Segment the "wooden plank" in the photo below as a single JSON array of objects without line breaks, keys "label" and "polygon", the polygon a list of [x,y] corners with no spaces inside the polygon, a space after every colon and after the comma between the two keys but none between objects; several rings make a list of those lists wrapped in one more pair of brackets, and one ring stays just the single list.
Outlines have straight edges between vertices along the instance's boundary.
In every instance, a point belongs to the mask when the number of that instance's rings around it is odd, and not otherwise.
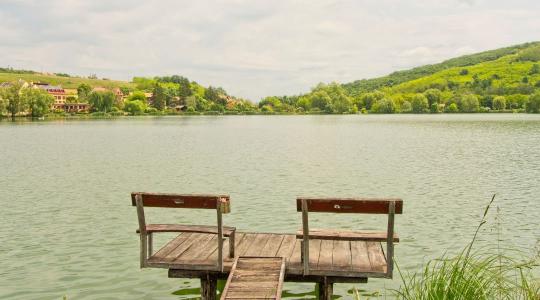
[{"label": "wooden plank", "polygon": [[367,245],[365,241],[351,241],[352,267],[352,272],[372,272],[372,269],[368,253]]},{"label": "wooden plank", "polygon": [[162,259],[163,262],[172,262],[186,251],[193,245],[198,243],[207,236],[210,236],[206,234],[195,233],[191,233],[190,237],[184,242],[179,245],[178,247],[173,250]]},{"label": "wooden plank", "polygon": [[[386,232],[357,231],[336,230],[328,229],[311,229],[309,232],[309,238],[314,239],[337,240],[347,240],[351,241],[354,240],[377,241],[382,242],[386,242],[388,238]],[[297,238],[303,238],[303,230],[298,230],[296,234]],[[399,242],[399,238],[397,234],[394,234],[394,242]]]},{"label": "wooden plank", "polygon": [[[211,254],[211,249],[208,245],[213,239],[216,235],[206,234],[200,234],[203,236],[195,243],[194,243],[187,249],[174,259],[174,263],[184,264],[188,264],[192,263],[198,259],[196,258],[202,256],[205,258]],[[214,240],[214,244],[217,242]]]},{"label": "wooden plank", "polygon": [[164,257],[177,247],[182,243],[188,239],[191,234],[192,233],[180,233],[178,236],[166,244],[153,255],[152,256],[153,258],[157,258]]},{"label": "wooden plank", "polygon": [[383,273],[386,272],[386,261],[382,247],[381,243],[375,242],[367,242],[368,255],[370,260],[371,265],[374,272],[379,272]]},{"label": "wooden plank", "polygon": [[403,204],[403,200],[396,198],[383,199],[379,198],[317,198],[299,197],[297,200],[297,210],[298,212],[302,211],[302,201],[305,200],[307,204],[307,208],[309,212],[322,212],[345,213],[357,213],[380,214],[388,214],[389,210],[389,202],[395,202],[395,214],[402,214]]},{"label": "wooden plank", "polygon": [[271,236],[272,235],[266,234],[257,234],[255,239],[244,253],[242,256],[258,256],[258,255],[262,250],[265,246]]},{"label": "wooden plank", "polygon": [[134,193],[131,194],[132,200],[132,205],[135,206],[135,199],[136,195],[140,195],[143,200],[143,205],[147,207],[157,207],[180,208],[189,208],[212,209],[216,209],[218,200],[223,198],[224,202],[223,205],[227,206],[230,205],[230,197],[227,195],[196,195],[182,194],[148,193]]},{"label": "wooden plank", "polygon": [[321,249],[321,240],[310,240],[309,243],[310,243],[309,254],[309,267],[310,269],[317,268],[317,266]]},{"label": "wooden plank", "polygon": [[301,258],[303,265],[304,275],[309,275],[309,254],[310,256],[309,249],[310,251],[309,235],[306,233],[309,233],[308,216],[308,205],[307,200],[303,199],[300,202],[302,214],[302,220],[303,232],[306,234],[303,234],[302,249],[302,254]]},{"label": "wooden plank", "polygon": [[247,233],[249,234],[245,234],[244,238],[240,241],[235,252],[240,256],[244,256],[246,254],[245,253],[254,241],[257,236],[257,234]]},{"label": "wooden plank", "polygon": [[335,240],[333,243],[332,262],[332,266],[333,270],[339,271],[350,272],[351,270],[351,256],[350,241],[339,241]]},{"label": "wooden plank", "polygon": [[[203,233],[207,233],[218,234],[218,226],[196,225],[170,224],[149,224],[145,227],[147,232],[188,232]],[[237,229],[235,227],[231,227],[223,226],[223,235],[228,236]],[[140,229],[137,229],[136,233],[139,233]]]},{"label": "wooden plank", "polygon": [[332,268],[332,261],[333,245],[333,241],[329,240],[322,240],[321,242],[320,253],[317,268],[319,270],[331,270]]},{"label": "wooden plank", "polygon": [[289,259],[289,262],[287,267],[293,269],[300,269],[302,268],[301,261],[301,251],[302,253],[301,240],[296,239],[295,243],[294,248]]},{"label": "wooden plank", "polygon": [[280,299],[285,268],[284,258],[268,257],[240,257],[235,260],[221,297],[222,300],[229,299]]},{"label": "wooden plank", "polygon": [[268,256],[275,257],[277,253],[285,236],[280,234],[273,234],[275,235],[271,235],[268,241],[265,246],[258,255],[259,256]]},{"label": "wooden plank", "polygon": [[294,250],[294,246],[296,241],[296,237],[293,235],[284,235],[284,238],[276,255],[278,257],[284,257],[287,261],[289,260],[293,250]]}]

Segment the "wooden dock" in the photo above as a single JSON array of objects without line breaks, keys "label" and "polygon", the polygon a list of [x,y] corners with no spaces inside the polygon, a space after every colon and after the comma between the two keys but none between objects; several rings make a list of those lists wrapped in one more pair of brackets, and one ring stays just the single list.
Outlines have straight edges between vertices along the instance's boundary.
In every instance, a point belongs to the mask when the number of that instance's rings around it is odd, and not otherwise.
[{"label": "wooden dock", "polygon": [[[394,232],[394,214],[402,214],[403,204],[401,199],[333,198],[297,198],[297,212],[302,212],[302,229],[294,234],[249,232],[237,232],[235,227],[224,227],[222,214],[230,212],[230,198],[226,195],[195,195],[140,193],[132,193],[132,205],[137,207],[141,245],[140,252],[141,267],[162,268],[168,269],[168,277],[173,278],[200,278],[202,300],[216,300],[217,279],[227,279],[227,284],[222,299],[279,299],[283,281],[304,282],[313,282],[319,285],[319,299],[331,300],[334,283],[366,283],[369,278],[392,278],[394,243],[400,240]],[[309,212],[320,213],[355,213],[384,214],[388,216],[387,232],[348,231],[309,229]],[[217,226],[186,225],[174,224],[146,224],[144,207],[207,209],[216,210]],[[162,232],[178,232],[177,236],[154,252],[153,234]],[[386,243],[386,253],[382,244]]]},{"label": "wooden dock", "polygon": [[[343,277],[385,277],[387,261],[380,242],[372,241],[347,241],[311,239],[310,244],[310,275],[334,276]],[[147,265],[148,267],[196,271],[215,270],[217,254],[217,243],[215,234],[185,232],[180,234],[148,258]],[[303,275],[301,240],[293,234],[259,233],[252,233],[236,232],[235,251],[236,255],[241,256],[282,257],[286,259],[286,275]],[[224,273],[230,272],[235,258],[224,257]],[[229,240],[225,240],[222,248],[225,253],[229,248]],[[181,274],[180,271],[173,274]]]}]

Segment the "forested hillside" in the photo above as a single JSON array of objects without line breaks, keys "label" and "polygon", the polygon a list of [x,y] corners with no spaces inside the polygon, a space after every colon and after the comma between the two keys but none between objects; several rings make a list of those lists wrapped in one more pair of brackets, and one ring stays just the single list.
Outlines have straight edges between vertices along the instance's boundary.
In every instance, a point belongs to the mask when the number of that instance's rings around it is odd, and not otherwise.
[{"label": "forested hillside", "polygon": [[271,111],[297,111],[335,113],[354,113],[358,111],[377,113],[419,113],[462,112],[515,111],[540,112],[540,42],[533,42],[450,59],[439,64],[428,65],[404,71],[399,71],[383,77],[342,84],[334,83],[317,85],[309,93],[296,96],[268,97],[259,103],[262,110]]}]

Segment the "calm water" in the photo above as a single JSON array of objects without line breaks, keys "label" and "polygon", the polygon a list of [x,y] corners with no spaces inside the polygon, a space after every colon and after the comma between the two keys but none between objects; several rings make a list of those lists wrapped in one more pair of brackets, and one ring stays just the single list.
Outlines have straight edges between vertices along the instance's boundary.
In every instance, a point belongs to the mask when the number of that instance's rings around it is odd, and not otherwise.
[{"label": "calm water", "polygon": [[[475,115],[394,116],[279,116],[177,117],[82,121],[58,121],[14,124],[9,122],[0,122],[1,165],[0,170],[0,299],[59,299],[66,294],[69,299],[184,299],[197,297],[198,281],[168,279],[166,269],[139,269],[136,211],[130,205],[129,192],[136,191],[195,193],[229,193],[232,200],[232,213],[225,217],[225,224],[237,226],[240,230],[292,232],[300,226],[300,216],[295,210],[294,198],[298,195],[344,196],[390,196],[404,198],[404,214],[397,217],[396,224],[403,241],[395,249],[399,265],[406,270],[418,270],[427,259],[460,249],[470,239],[491,194],[497,193],[501,224],[498,231],[492,214],[480,243],[494,245],[499,231],[504,244],[532,249],[540,237],[540,115],[485,115]],[[385,229],[385,217],[312,215],[313,227],[361,229]],[[147,216],[155,222],[214,223],[214,214],[196,211],[148,209]],[[288,283],[284,286],[290,298],[312,298],[313,285]],[[370,293],[400,286],[397,280],[374,280],[356,287]],[[335,293],[349,299],[352,284],[337,284]]]}]

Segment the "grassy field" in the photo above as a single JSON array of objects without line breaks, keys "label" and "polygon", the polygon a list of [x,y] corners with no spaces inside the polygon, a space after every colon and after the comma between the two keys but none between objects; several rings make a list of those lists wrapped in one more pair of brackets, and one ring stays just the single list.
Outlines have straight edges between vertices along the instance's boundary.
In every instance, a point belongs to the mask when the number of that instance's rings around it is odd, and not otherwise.
[{"label": "grassy field", "polygon": [[45,75],[37,73],[33,74],[23,73],[0,73],[0,82],[15,81],[21,79],[26,81],[39,82],[45,82],[54,85],[60,85],[64,88],[77,88],[80,84],[84,83],[88,84],[93,87],[104,87],[106,88],[123,87],[135,88],[135,84],[125,81],[113,80],[93,79],[73,77],[65,77],[53,75]]}]

